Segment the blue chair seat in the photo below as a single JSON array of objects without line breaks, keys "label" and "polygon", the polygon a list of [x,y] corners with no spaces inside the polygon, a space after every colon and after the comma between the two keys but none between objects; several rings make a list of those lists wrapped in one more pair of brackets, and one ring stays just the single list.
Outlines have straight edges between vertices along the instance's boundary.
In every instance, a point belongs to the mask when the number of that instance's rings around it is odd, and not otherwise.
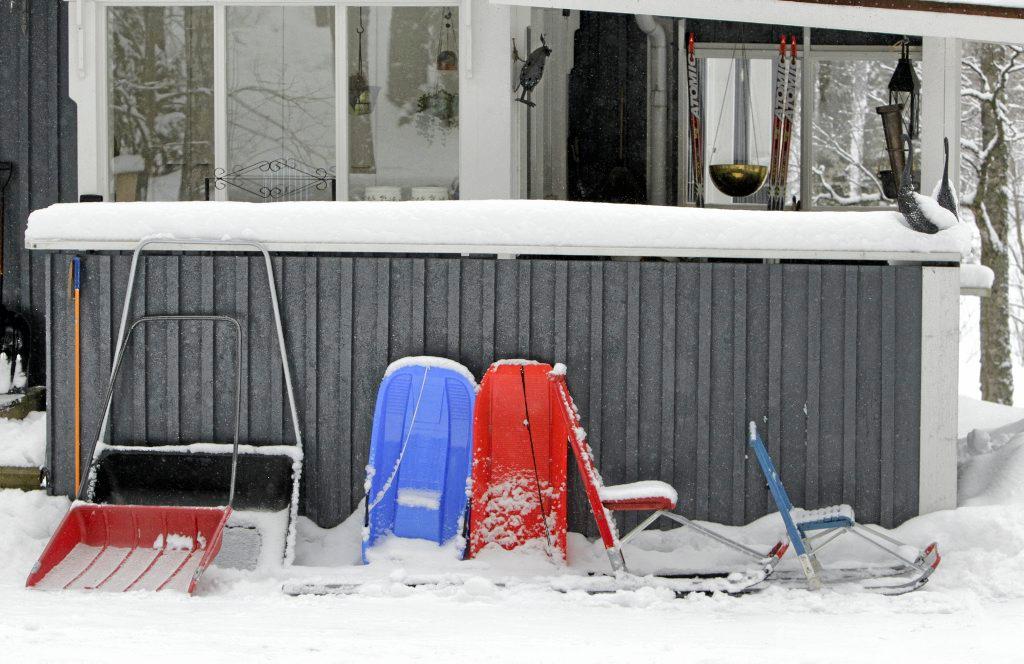
[{"label": "blue chair seat", "polygon": [[848,505],[835,505],[812,510],[807,510],[800,508],[791,508],[790,514],[795,524],[800,530],[804,531],[839,528],[844,527],[852,527],[855,522],[854,510]]}]

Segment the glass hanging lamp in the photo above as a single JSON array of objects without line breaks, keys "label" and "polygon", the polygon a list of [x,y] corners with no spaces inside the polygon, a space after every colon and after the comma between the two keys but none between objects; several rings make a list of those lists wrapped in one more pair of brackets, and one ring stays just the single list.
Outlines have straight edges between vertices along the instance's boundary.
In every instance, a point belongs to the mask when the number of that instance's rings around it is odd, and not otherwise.
[{"label": "glass hanging lamp", "polygon": [[363,8],[359,7],[359,24],[356,30],[358,41],[358,59],[357,70],[349,78],[349,105],[353,115],[367,115],[371,113],[370,90],[367,79],[363,72],[363,37],[365,30],[363,23]]},{"label": "glass hanging lamp", "polygon": [[899,106],[903,115],[903,122],[906,133],[913,139],[918,138],[920,123],[920,102],[921,86],[910,57],[910,41],[905,37],[900,43],[901,49],[901,55],[888,85],[890,106]]}]

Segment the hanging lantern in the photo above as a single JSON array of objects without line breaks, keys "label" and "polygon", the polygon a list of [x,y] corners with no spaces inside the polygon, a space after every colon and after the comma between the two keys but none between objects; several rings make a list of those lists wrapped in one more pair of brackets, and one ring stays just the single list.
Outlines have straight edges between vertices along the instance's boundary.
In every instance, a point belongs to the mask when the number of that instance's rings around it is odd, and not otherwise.
[{"label": "hanging lantern", "polygon": [[358,40],[358,63],[356,72],[349,76],[349,103],[352,114],[357,115],[367,115],[371,113],[370,88],[363,71],[363,35],[365,31],[363,21],[362,8],[359,7],[359,25],[356,31]]},{"label": "hanging lantern", "polygon": [[457,71],[458,67],[458,57],[457,53],[458,49],[457,34],[452,19],[453,15],[451,9],[445,9],[443,16],[443,25],[439,36],[438,51],[436,61],[437,70],[442,71]]},{"label": "hanging lantern", "polygon": [[901,55],[888,85],[889,93],[889,104],[901,106],[903,121],[906,132],[912,139],[918,137],[920,124],[920,93],[921,85],[909,56],[910,46],[909,40],[905,38],[900,42],[901,48]]}]

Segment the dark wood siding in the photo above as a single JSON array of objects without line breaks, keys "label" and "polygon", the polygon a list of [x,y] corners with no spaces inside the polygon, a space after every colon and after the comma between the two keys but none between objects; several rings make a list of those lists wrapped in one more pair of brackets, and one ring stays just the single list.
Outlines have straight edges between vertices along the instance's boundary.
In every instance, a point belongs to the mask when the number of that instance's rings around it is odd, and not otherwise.
[{"label": "dark wood siding", "polygon": [[46,284],[43,255],[24,249],[24,233],[29,212],[59,201],[76,200],[76,147],[75,108],[68,96],[67,3],[44,0],[28,0],[24,14],[18,3],[3,2],[0,6],[0,161],[12,162],[15,174],[7,190],[5,229],[3,244],[4,261],[3,302],[7,307],[23,312],[31,321],[35,339],[29,365],[30,380],[43,382],[45,370],[43,331]]},{"label": "dark wood siding", "polygon": [[[757,464],[745,453],[745,422],[758,421],[795,503],[811,507],[848,500],[867,520],[893,526],[916,514],[917,507],[920,387],[921,267],[906,266],[483,259],[287,255],[274,258],[306,449],[302,509],[319,524],[330,527],[346,517],[360,501],[376,390],[387,363],[405,355],[432,354],[457,358],[479,377],[493,359],[523,357],[567,363],[569,383],[607,483],[658,477],[680,489],[680,509],[688,516],[738,525],[771,510]],[[262,258],[222,255],[149,255],[143,262],[133,313],[215,312],[240,317],[246,331],[242,435],[253,444],[291,442],[293,437],[276,348]],[[179,328],[147,330],[147,353],[140,344],[129,350],[124,379],[117,387],[112,436],[120,444],[229,438],[232,365],[229,331],[189,322]],[[127,253],[85,255],[83,297],[84,441],[95,436],[130,259]],[[69,253],[40,254],[50,275],[52,364],[50,437],[55,491],[69,493],[72,452],[71,324],[65,284]],[[571,502],[573,528],[587,529],[586,503],[577,492]]]}]

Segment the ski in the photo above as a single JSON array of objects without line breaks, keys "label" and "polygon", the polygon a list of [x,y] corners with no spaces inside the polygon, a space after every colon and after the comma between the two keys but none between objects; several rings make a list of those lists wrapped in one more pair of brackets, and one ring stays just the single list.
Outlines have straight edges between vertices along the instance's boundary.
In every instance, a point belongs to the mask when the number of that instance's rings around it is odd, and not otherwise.
[{"label": "ski", "polygon": [[688,40],[687,55],[687,83],[689,107],[690,139],[691,155],[691,170],[694,186],[694,203],[696,207],[704,207],[705,203],[704,188],[704,175],[701,113],[699,91],[700,85],[699,76],[695,54],[695,33],[690,33]]},{"label": "ski", "polygon": [[791,49],[787,71],[786,94],[778,166],[778,177],[776,183],[775,210],[784,210],[786,201],[786,189],[788,178],[788,169],[795,105],[797,65],[797,37],[793,35],[790,43]]},{"label": "ski", "polygon": [[[831,587],[847,584],[856,586],[861,590],[891,596],[905,594],[916,590],[925,585],[941,561],[937,546],[933,544],[924,550],[914,562],[903,565],[885,566],[826,568],[819,572],[823,582]],[[768,581],[789,588],[807,588],[807,581],[803,573],[798,571],[775,571]]]},{"label": "ski", "polygon": [[[678,598],[693,594],[714,594],[741,595],[759,591],[766,587],[779,559],[773,556],[761,569],[717,575],[697,576],[640,576],[622,572],[611,574],[600,573],[587,575],[567,574],[552,577],[502,578],[490,581],[495,588],[505,591],[547,591],[564,594],[577,592],[592,595],[605,595],[651,588],[668,591]],[[283,593],[291,596],[314,595],[355,595],[367,592],[382,592],[388,587],[415,589],[456,589],[469,583],[479,583],[479,576],[456,574],[414,575],[374,580],[341,579],[286,582],[280,587]]]},{"label": "ski", "polygon": [[779,165],[780,147],[785,100],[786,64],[786,37],[782,36],[779,47],[779,57],[775,72],[773,84],[774,98],[774,103],[772,120],[771,157],[768,184],[768,210],[775,209],[775,200],[778,196],[777,185],[779,174]]}]

